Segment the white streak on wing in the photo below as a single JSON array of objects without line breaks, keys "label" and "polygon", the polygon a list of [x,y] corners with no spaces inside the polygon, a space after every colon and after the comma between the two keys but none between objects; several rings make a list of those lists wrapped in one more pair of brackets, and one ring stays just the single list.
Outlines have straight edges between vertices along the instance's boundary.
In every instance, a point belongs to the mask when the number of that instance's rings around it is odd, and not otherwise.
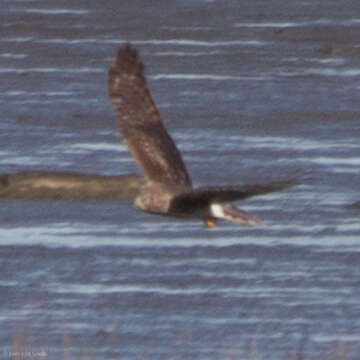
[{"label": "white streak on wing", "polygon": [[224,210],[222,205],[217,203],[213,203],[212,205],[211,203],[210,210],[212,215],[217,218],[225,218],[225,215]]}]

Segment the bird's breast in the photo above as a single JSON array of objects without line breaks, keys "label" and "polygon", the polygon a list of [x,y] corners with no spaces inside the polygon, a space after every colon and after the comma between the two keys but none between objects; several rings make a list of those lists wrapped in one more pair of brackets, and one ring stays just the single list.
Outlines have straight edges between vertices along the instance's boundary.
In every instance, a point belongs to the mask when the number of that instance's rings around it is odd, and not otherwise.
[{"label": "bird's breast", "polygon": [[144,211],[155,213],[166,214],[170,208],[170,204],[172,199],[177,192],[163,184],[151,183],[153,184],[146,184],[141,190],[134,200],[134,205]]}]

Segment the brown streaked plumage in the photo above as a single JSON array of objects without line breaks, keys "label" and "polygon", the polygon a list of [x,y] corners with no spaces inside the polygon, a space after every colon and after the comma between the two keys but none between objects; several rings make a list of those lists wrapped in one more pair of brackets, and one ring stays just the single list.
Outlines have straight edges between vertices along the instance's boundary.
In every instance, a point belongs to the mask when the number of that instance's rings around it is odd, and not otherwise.
[{"label": "brown streaked plumage", "polygon": [[190,178],[180,154],[174,142],[167,132],[160,114],[153,100],[144,75],[144,66],[137,52],[129,43],[119,49],[114,65],[110,68],[108,80],[109,95],[118,119],[120,130],[129,149],[144,174],[146,182],[141,188],[134,201],[135,205],[145,211],[159,214],[186,217],[201,217],[206,225],[212,227],[216,225],[216,218],[220,218],[255,225],[263,224],[258,218],[236,207],[232,202],[252,196],[280,190],[290,186],[289,182],[275,183],[264,185],[250,185],[243,187],[205,187],[193,189]]},{"label": "brown streaked plumage", "polygon": [[130,45],[126,45],[118,51],[115,65],[109,70],[109,93],[113,106],[117,113],[120,130],[131,153],[136,160],[148,182],[181,185],[185,188],[191,188],[191,181],[179,152],[165,128],[161,117],[153,101],[143,73],[144,66],[140,60],[137,52]]}]

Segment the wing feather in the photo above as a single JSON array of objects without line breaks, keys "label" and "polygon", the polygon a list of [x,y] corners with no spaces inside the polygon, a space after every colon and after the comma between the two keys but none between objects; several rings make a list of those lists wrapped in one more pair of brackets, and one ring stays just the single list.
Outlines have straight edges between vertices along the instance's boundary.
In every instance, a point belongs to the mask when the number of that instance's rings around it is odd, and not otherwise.
[{"label": "wing feather", "polygon": [[213,186],[197,188],[180,194],[172,200],[169,212],[181,214],[191,212],[197,212],[207,208],[213,203],[227,203],[248,198],[253,196],[260,195],[282,190],[292,186],[294,184],[290,182],[274,182],[267,184],[261,184],[238,186]]},{"label": "wing feather", "polygon": [[110,98],[117,115],[121,132],[129,149],[148,181],[174,185],[182,185],[186,187],[191,187],[191,181],[180,153],[172,139],[167,132],[159,112],[153,100],[144,75],[144,66],[139,57],[137,51],[127,44],[119,49],[115,63],[109,72],[108,85]]}]

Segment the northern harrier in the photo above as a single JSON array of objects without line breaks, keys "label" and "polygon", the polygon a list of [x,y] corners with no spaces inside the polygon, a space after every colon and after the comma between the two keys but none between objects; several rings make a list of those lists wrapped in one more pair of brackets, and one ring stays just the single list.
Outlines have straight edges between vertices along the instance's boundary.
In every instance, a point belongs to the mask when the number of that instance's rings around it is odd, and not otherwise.
[{"label": "northern harrier", "polygon": [[227,187],[204,187],[194,188],[179,151],[166,129],[161,116],[153,100],[144,75],[144,66],[137,52],[129,43],[119,49],[115,63],[110,69],[108,79],[109,94],[113,107],[116,112],[121,133],[129,149],[142,171],[146,181],[134,199],[134,205],[144,211],[157,214],[185,217],[195,217],[202,218],[207,226],[214,226],[218,218],[254,225],[260,225],[263,223],[257,217],[237,208],[233,202],[248,197],[280,190],[290,185],[286,183],[274,183],[267,185],[249,185],[242,187],[235,186]]}]

